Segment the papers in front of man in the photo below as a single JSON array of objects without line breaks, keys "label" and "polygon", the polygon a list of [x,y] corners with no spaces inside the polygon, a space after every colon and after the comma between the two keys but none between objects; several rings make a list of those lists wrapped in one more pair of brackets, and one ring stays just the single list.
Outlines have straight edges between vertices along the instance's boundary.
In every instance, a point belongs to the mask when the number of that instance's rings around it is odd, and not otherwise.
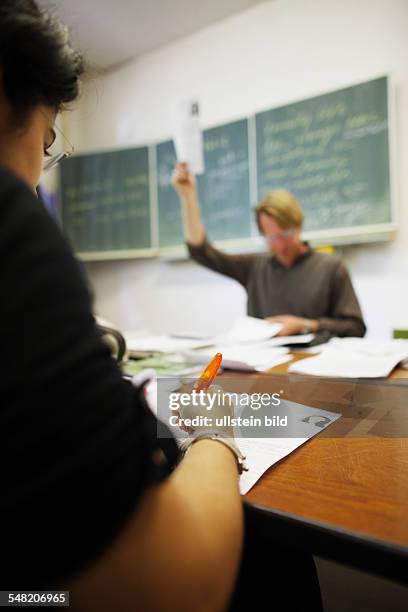
[{"label": "papers in front of man", "polygon": [[310,333],[308,334],[301,334],[289,336],[278,336],[266,341],[265,346],[269,346],[273,347],[278,346],[291,346],[289,347],[297,346],[301,347],[309,345],[311,341],[315,338],[315,333]]},{"label": "papers in front of man", "polygon": [[213,343],[215,341],[206,339],[183,338],[175,337],[168,335],[141,335],[137,333],[126,332],[125,336],[127,347],[130,353],[135,352],[168,353],[177,353],[181,351],[189,350],[206,346]]},{"label": "papers in front of man", "polygon": [[375,342],[361,338],[332,338],[319,355],[297,361],[289,366],[289,371],[308,375],[347,378],[378,378],[387,377],[400,362],[408,357],[408,341],[399,339],[382,342]]},{"label": "papers in front of man", "polygon": [[271,339],[281,330],[281,324],[273,324],[261,319],[245,316],[238,319],[230,329],[224,334],[214,337],[183,337],[175,335],[154,335],[145,333],[133,332],[124,332],[127,347],[130,353],[135,352],[170,353],[176,353],[221,344],[228,344],[235,345],[239,343],[249,343],[260,342]]},{"label": "papers in front of man", "polygon": [[261,438],[237,437],[236,442],[245,456],[248,471],[243,473],[240,478],[240,494],[246,494],[269,468],[292,452],[311,438],[318,434],[338,419],[342,414],[310,407],[290,401],[282,401],[279,407],[279,413],[287,413],[289,427],[273,437],[269,438]]},{"label": "papers in front of man", "polygon": [[283,346],[271,346],[271,338],[277,335],[282,328],[281,324],[275,324],[261,319],[245,316],[238,319],[229,331],[217,337],[215,343],[199,350],[188,350],[183,352],[186,358],[204,363],[208,362],[217,351],[223,355],[222,368],[253,372],[268,370],[275,366],[291,360],[289,349]]},{"label": "papers in front of man", "polygon": [[217,343],[251,343],[269,340],[278,334],[282,327],[281,323],[271,323],[265,320],[249,316],[242,316],[233,325],[231,329],[224,334],[218,337]]},{"label": "papers in front of man", "polygon": [[276,366],[291,360],[292,358],[289,353],[289,349],[285,347],[264,347],[263,343],[255,344],[221,344],[193,351],[187,351],[183,352],[184,358],[203,364],[207,363],[214,355],[215,353],[219,352],[223,355],[222,368],[241,371],[254,372],[266,371]]}]

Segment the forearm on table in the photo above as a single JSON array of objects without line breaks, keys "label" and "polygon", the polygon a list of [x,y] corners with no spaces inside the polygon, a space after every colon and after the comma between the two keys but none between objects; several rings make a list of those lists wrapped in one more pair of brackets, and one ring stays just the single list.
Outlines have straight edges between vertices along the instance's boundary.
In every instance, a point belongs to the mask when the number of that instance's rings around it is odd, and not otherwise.
[{"label": "forearm on table", "polygon": [[213,592],[215,609],[223,609],[232,593],[237,575],[242,548],[243,534],[243,508],[239,490],[239,481],[236,458],[230,449],[220,442],[209,440],[202,440],[195,442],[172,476],[174,486],[182,495],[186,509],[194,519],[195,524],[194,537],[194,546],[199,557],[200,579],[203,591],[209,589]]},{"label": "forearm on table", "polygon": [[327,331],[336,336],[349,336],[360,337],[364,336],[366,329],[365,325],[363,321],[355,318],[336,318],[326,317],[318,320],[319,326],[319,331]]},{"label": "forearm on table", "polygon": [[239,480],[236,457],[228,447],[220,442],[212,440],[201,440],[192,444],[189,451],[174,473],[172,477],[177,484],[182,483],[182,489],[189,498],[189,504],[195,507],[196,511],[203,514],[203,531],[208,531],[207,537],[213,541],[213,545],[225,549],[219,553],[224,554],[229,558],[232,552],[234,557],[238,554],[240,541],[243,533],[242,512],[242,504],[239,489]]}]

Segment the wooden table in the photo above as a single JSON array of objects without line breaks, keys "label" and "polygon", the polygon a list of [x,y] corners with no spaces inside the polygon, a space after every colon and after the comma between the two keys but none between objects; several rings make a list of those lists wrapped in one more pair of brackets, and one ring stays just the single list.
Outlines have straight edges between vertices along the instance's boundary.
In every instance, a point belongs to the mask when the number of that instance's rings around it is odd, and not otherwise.
[{"label": "wooden table", "polygon": [[[287,374],[287,363],[270,370],[269,376],[262,375],[253,377],[253,391],[281,388],[287,399],[313,406],[341,412],[342,417],[319,435],[311,439],[269,470],[245,497],[258,527],[276,535],[277,539],[325,557],[403,582],[408,583],[408,370],[395,370],[389,379],[356,381],[325,379]],[[295,354],[296,360],[307,356]]]}]

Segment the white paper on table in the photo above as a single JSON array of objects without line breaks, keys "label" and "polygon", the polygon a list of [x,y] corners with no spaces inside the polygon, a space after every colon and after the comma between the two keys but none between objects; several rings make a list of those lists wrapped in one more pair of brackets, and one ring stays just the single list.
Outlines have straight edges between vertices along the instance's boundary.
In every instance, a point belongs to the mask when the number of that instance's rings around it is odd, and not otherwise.
[{"label": "white paper on table", "polygon": [[252,372],[268,370],[273,367],[291,360],[292,356],[289,353],[289,349],[285,347],[278,347],[264,348],[263,342],[258,344],[218,344],[205,348],[183,351],[182,354],[186,359],[195,361],[204,364],[209,362],[215,353],[221,353],[223,357],[222,362],[222,368],[229,369]]},{"label": "white paper on table", "polygon": [[218,338],[218,343],[235,343],[258,342],[268,340],[277,335],[282,328],[281,323],[271,323],[263,319],[249,316],[243,316],[236,321],[230,330]]},{"label": "white paper on table", "polygon": [[316,355],[321,353],[327,345],[329,343],[325,342],[314,346],[309,347],[297,346],[291,347],[291,352],[293,353],[312,354]]},{"label": "white paper on table", "polygon": [[246,457],[246,464],[249,469],[241,475],[239,484],[241,494],[245,495],[269,468],[303,444],[309,438],[244,438],[237,440],[240,449]]},{"label": "white paper on table", "polygon": [[[240,488],[241,494],[247,493],[263,474],[266,470],[289,454],[305,442],[319,433],[338,419],[342,414],[307,406],[286,400],[282,400],[279,407],[275,407],[274,412],[269,411],[268,415],[279,414],[289,414],[288,426],[279,430],[275,429],[276,437],[243,437],[244,433],[240,427],[234,427],[235,440],[245,457],[249,470],[240,476]],[[186,433],[170,423],[171,412],[168,399],[170,394],[180,387],[180,380],[170,379],[159,382],[161,386],[160,415],[157,410],[157,381],[153,380],[148,387],[148,397],[150,406],[161,421],[165,423],[179,445],[188,437]],[[247,417],[249,409],[245,406],[236,405],[234,411],[234,417]],[[253,416],[260,416],[258,411],[252,411]],[[248,380],[249,389],[253,384]],[[244,394],[251,396],[250,392]]]},{"label": "white paper on table", "polygon": [[236,442],[246,458],[248,471],[243,473],[240,478],[240,491],[243,495],[247,493],[265,472],[273,465],[288,455],[305,442],[319,433],[338,419],[342,414],[306,406],[289,401],[285,404],[299,415],[299,423],[295,430],[303,437],[248,438],[244,437],[236,437]]},{"label": "white paper on table", "polygon": [[308,334],[301,334],[289,336],[279,336],[271,339],[266,342],[264,346],[275,346],[296,345],[300,345],[309,344],[315,337],[315,333],[310,333]]},{"label": "white paper on table", "polygon": [[126,333],[125,338],[126,344],[129,351],[146,351],[168,353],[174,353],[189,350],[206,346],[210,343],[208,340],[202,340],[183,338],[177,338],[165,335],[153,335],[145,336],[133,335],[130,333]]},{"label": "white paper on table", "polygon": [[178,102],[173,113],[173,138],[176,151],[176,156],[178,161],[187,163],[190,171],[195,175],[204,173],[204,168],[203,137],[199,119],[199,104],[197,100],[193,99],[187,99]]},{"label": "white paper on table", "polygon": [[408,341],[400,339],[383,342],[375,342],[359,338],[333,338],[325,347],[319,355],[296,362],[289,366],[289,371],[308,375],[347,378],[378,378],[387,377],[398,363],[408,357]]},{"label": "white paper on table", "polygon": [[274,367],[292,360],[292,356],[289,354],[272,354],[269,350],[267,356],[264,352],[258,353],[248,360],[248,353],[243,351],[243,354],[235,354],[227,351],[223,353],[222,367],[226,369],[247,372],[263,372],[269,370]]}]

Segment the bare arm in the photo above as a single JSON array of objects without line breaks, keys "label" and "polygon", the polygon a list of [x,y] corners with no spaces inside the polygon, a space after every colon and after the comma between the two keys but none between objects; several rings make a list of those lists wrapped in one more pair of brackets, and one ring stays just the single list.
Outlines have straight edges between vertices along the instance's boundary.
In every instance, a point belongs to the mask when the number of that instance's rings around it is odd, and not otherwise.
[{"label": "bare arm", "polygon": [[79,610],[109,612],[114,609],[120,612],[139,610],[146,612],[165,612],[216,611],[226,609],[238,570],[243,534],[243,517],[238,485],[236,459],[227,447],[217,441],[203,440],[195,443],[186,457],[168,480],[161,485],[146,492],[136,512],[108,551],[88,570],[69,586],[72,604]]},{"label": "bare arm", "polygon": [[205,237],[205,230],[201,218],[200,209],[200,205],[197,192],[196,181],[194,175],[189,172],[187,164],[183,163],[177,163],[174,174],[172,183],[180,198],[183,223],[184,236],[187,243],[196,246],[203,244]]}]

